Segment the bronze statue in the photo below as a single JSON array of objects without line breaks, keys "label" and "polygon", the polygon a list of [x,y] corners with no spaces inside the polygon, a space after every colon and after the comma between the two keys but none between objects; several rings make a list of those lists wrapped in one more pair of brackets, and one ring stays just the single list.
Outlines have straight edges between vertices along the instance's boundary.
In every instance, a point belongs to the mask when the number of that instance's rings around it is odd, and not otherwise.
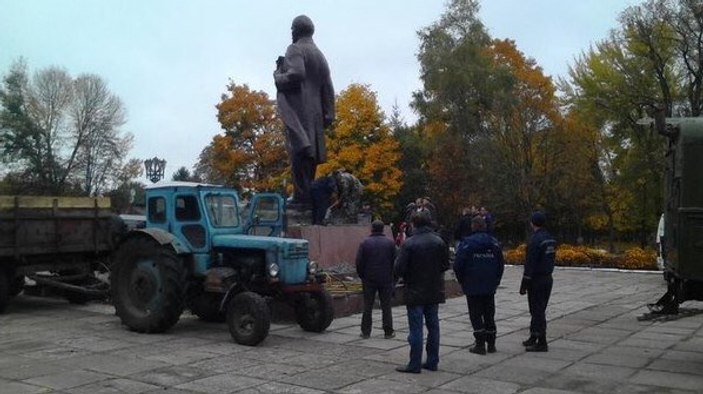
[{"label": "bronze statue", "polygon": [[334,91],[327,61],[312,39],[314,28],[312,21],[305,14],[294,18],[291,28],[293,43],[287,47],[285,57],[276,60],[277,67],[274,78],[277,89],[277,102],[278,110],[286,129],[286,139],[292,174],[294,189],[291,204],[309,206],[311,201],[310,186],[315,177],[317,165],[326,161],[326,151],[323,131],[335,120]]}]

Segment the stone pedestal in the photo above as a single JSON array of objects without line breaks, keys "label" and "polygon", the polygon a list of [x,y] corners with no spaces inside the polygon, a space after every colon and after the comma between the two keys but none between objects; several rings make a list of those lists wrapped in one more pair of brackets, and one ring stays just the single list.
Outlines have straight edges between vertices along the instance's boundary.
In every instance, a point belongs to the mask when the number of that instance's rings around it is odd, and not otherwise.
[{"label": "stone pedestal", "polygon": [[[309,240],[309,257],[311,261],[317,262],[320,267],[324,269],[346,272],[355,272],[355,260],[359,245],[371,232],[370,225],[331,225],[327,226],[313,225],[291,225],[290,218],[287,230],[287,237]],[[392,240],[392,232],[389,226],[385,226],[384,233]]]}]

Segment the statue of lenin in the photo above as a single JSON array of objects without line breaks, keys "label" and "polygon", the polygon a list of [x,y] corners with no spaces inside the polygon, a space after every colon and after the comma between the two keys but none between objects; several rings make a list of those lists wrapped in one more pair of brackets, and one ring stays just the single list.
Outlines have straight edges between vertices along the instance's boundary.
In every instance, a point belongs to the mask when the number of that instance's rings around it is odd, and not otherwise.
[{"label": "statue of lenin", "polygon": [[294,189],[294,193],[290,203],[295,205],[307,207],[311,204],[310,185],[315,177],[317,165],[326,161],[326,153],[324,131],[335,120],[334,93],[328,64],[323,54],[313,42],[314,25],[309,17],[302,15],[294,19],[292,25],[292,44],[288,46],[284,57],[279,57],[274,77],[277,93],[277,107],[286,129],[286,143],[291,166]]}]

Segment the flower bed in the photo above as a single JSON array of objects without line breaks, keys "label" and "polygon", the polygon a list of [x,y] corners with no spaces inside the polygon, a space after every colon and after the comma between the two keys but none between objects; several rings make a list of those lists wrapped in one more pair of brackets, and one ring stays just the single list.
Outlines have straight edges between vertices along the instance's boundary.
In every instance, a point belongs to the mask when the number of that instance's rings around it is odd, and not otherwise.
[{"label": "flower bed", "polygon": [[[566,266],[600,268],[614,268],[636,270],[657,270],[656,259],[656,252],[653,250],[636,247],[628,249],[620,254],[611,254],[604,250],[572,245],[564,244],[558,246],[556,254],[556,266]],[[522,244],[514,249],[509,249],[504,251],[505,260],[507,264],[524,264],[526,252],[526,244]]]}]

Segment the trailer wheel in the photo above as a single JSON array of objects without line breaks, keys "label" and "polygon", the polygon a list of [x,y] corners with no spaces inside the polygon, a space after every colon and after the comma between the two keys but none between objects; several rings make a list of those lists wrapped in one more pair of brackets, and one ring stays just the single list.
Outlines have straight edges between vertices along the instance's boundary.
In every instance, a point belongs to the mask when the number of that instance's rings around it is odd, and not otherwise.
[{"label": "trailer wheel", "polygon": [[9,286],[7,274],[4,270],[0,269],[0,314],[3,313],[10,299]]},{"label": "trailer wheel", "polygon": [[227,309],[227,321],[230,333],[235,342],[242,345],[251,346],[255,346],[265,339],[268,334],[270,327],[270,311],[265,299],[256,293],[247,291],[237,294],[230,302]]},{"label": "trailer wheel", "polygon": [[301,328],[306,331],[315,332],[323,332],[331,323],[334,317],[334,309],[331,295],[325,290],[318,292],[301,294],[295,309],[296,319]]},{"label": "trailer wheel", "polygon": [[115,309],[123,324],[136,332],[153,333],[164,332],[173,326],[179,319],[184,307],[184,272],[183,267],[174,251],[147,238],[133,238],[124,242],[116,253],[111,276],[111,287]]}]

